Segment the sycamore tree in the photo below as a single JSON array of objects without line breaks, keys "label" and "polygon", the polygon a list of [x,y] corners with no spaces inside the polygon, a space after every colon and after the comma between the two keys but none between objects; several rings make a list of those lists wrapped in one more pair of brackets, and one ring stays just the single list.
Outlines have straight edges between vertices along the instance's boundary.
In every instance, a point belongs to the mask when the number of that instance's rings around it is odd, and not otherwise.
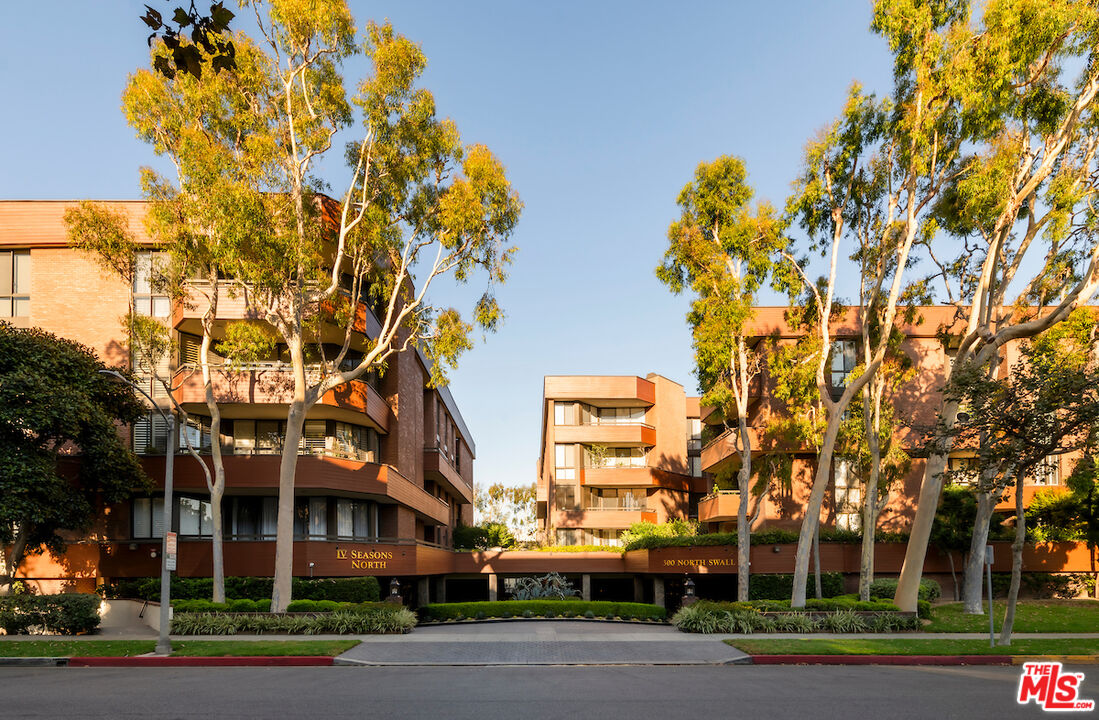
[{"label": "sycamore tree", "polygon": [[[936,144],[964,142],[963,168],[939,199],[936,214],[942,232],[925,238],[926,255],[936,266],[938,284],[957,311],[952,336],[957,348],[952,369],[975,368],[978,375],[1001,361],[1006,344],[1035,336],[1065,319],[1077,307],[1088,302],[1099,286],[1099,250],[1091,201],[1099,181],[1094,154],[1099,137],[1095,105],[1099,84],[1099,58],[1095,55],[1099,10],[1093,4],[1063,0],[990,0],[975,14],[966,2],[930,5],[914,0],[884,0],[876,5],[874,28],[887,38],[895,55],[895,76],[916,87],[929,77],[938,84],[936,103],[955,105],[962,121],[936,136]],[[944,393],[930,445],[911,534],[895,600],[902,610],[914,610],[930,533],[959,414],[960,398]]]},{"label": "sycamore tree", "polygon": [[[1010,644],[1014,611],[1019,589],[1026,524],[1023,487],[1025,479],[1033,477],[1039,466],[1048,459],[1082,450],[1090,446],[1099,423],[1099,363],[1095,357],[1094,334],[1095,322],[1090,313],[1079,309],[1067,320],[1025,345],[1019,361],[1013,364],[1005,378],[996,378],[971,367],[956,369],[952,382],[964,395],[970,416],[965,424],[967,432],[978,431],[984,439],[977,451],[980,466],[996,468],[999,486],[1014,486],[1016,508],[1012,571],[1007,613],[998,644]],[[976,581],[967,571],[966,586]],[[979,548],[972,548],[969,556],[980,555]]]},{"label": "sycamore tree", "polygon": [[719,408],[726,422],[735,417],[735,434],[738,457],[737,484],[740,500],[738,508],[738,601],[749,600],[750,525],[748,511],[751,488],[753,442],[749,429],[751,392],[763,367],[765,343],[751,332],[750,324],[759,290],[768,277],[774,254],[785,244],[776,214],[768,204],[761,203],[753,210],[748,206],[753,194],[741,159],[724,155],[711,163],[702,162],[696,169],[694,180],[683,188],[677,199],[682,215],[668,230],[669,246],[656,276],[676,294],[689,290],[694,296],[688,318],[692,330],[697,378],[704,391],[702,404]]},{"label": "sycamore tree", "polygon": [[[427,61],[421,49],[387,24],[368,23],[360,39],[346,4],[339,0],[276,0],[244,3],[255,15],[260,40],[234,35],[237,69],[227,77],[221,95],[201,119],[202,134],[232,149],[214,158],[231,157],[238,166],[215,188],[222,199],[215,212],[188,221],[186,227],[220,239],[216,267],[262,325],[243,321],[228,324],[223,345],[232,360],[254,355],[280,342],[289,360],[289,402],[281,455],[272,611],[284,611],[291,599],[294,483],[307,412],[328,392],[384,366],[395,354],[419,346],[431,361],[433,383],[444,383],[446,370],[471,346],[474,326],[493,331],[502,318],[492,287],[504,281],[514,250],[508,243],[522,207],[499,161],[482,145],[463,145],[453,122],[437,117],[432,93],[416,85]],[[165,86],[167,77],[146,69],[131,77],[127,114],[141,136],[185,171],[175,180],[159,177],[146,183],[160,194],[190,196],[209,190],[203,181],[194,186],[187,168],[203,163],[207,139],[190,137],[178,145],[162,143],[156,128],[188,116],[185,101]],[[486,285],[467,320],[454,308],[434,306],[426,295],[434,280],[447,274],[462,284],[478,279]],[[321,193],[329,185],[316,173],[319,162],[336,154],[337,134],[345,132],[356,138],[345,147],[350,175],[336,198]],[[370,72],[350,90],[341,73],[345,59],[365,55]],[[379,328],[368,333],[369,306],[376,312]]]},{"label": "sycamore tree", "polygon": [[25,557],[46,549],[64,550],[63,531],[86,531],[95,516],[98,503],[119,503],[148,484],[140,465],[118,433],[118,423],[132,423],[145,409],[128,387],[98,372],[106,368],[91,349],[37,329],[20,329],[0,321],[0,508],[1,590],[7,592]]}]

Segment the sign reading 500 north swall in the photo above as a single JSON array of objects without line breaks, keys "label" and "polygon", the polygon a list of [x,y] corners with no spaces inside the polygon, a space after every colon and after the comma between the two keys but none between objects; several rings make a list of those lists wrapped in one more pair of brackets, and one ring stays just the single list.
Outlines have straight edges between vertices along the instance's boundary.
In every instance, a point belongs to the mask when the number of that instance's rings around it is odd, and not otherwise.
[{"label": "sign reading 500 north swall", "polygon": [[350,564],[353,569],[372,570],[382,570],[387,569],[388,561],[393,559],[393,551],[374,550],[336,549],[336,560],[350,560]]}]

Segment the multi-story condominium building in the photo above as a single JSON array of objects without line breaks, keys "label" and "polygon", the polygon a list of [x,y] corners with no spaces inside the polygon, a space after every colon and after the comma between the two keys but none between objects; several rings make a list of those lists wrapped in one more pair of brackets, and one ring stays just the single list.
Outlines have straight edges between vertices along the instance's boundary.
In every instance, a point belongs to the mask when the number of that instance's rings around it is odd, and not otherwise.
[{"label": "multi-story condominium building", "polygon": [[538,465],[537,506],[538,519],[549,543],[563,545],[620,545],[622,532],[635,522],[646,521],[657,523],[693,515],[692,495],[696,500],[705,487],[700,468],[701,432],[698,397],[687,398],[681,385],[653,373],[646,376],[546,376],[544,384],[541,451]]},{"label": "multi-story condominium building", "polygon": [[[889,531],[906,531],[913,517],[925,466],[926,439],[935,422],[948,372],[956,350],[944,329],[960,334],[965,326],[955,321],[953,306],[920,307],[913,323],[899,319],[898,329],[906,336],[899,346],[911,365],[911,375],[891,395],[895,420],[894,440],[913,458],[908,472],[892,487],[879,519],[879,528]],[[792,448],[771,446],[765,436],[768,422],[786,411],[773,394],[774,386],[765,365],[750,395],[749,423],[755,459],[776,451],[790,454],[792,470],[789,483],[774,483],[762,502],[755,527],[800,528],[818,455],[813,447]],[[828,495],[820,517],[822,526],[859,531],[864,487],[847,458],[837,451]],[[836,398],[861,360],[858,352],[861,336],[855,309],[850,309],[832,325],[833,341],[826,375]],[[735,429],[726,429],[720,415],[706,408],[704,420],[708,424],[707,441],[701,452],[702,469],[713,476],[730,478],[728,485],[735,487],[734,473],[740,462],[735,443]],[[712,493],[700,501],[698,517],[708,530],[721,531],[734,529],[740,500],[738,492],[727,490]],[[752,321],[752,333],[756,338],[772,337],[781,345],[793,345],[805,332],[787,321],[785,307],[759,307]],[[1024,497],[1027,503],[1038,489],[1061,485],[1061,478],[1071,472],[1075,457],[1071,455],[1050,456],[1034,475],[1025,480]],[[975,452],[960,446],[950,455],[950,471],[969,467]],[[1013,342],[1004,349],[1002,371],[1006,372],[1019,358],[1019,343]],[[1013,511],[1014,505],[1009,492],[999,507]],[[861,404],[856,401],[849,410],[861,417]]]},{"label": "multi-story condominium building", "polygon": [[[220,437],[212,438],[200,374],[196,373],[202,305],[173,304],[153,289],[149,275],[158,253],[143,226],[143,202],[110,203],[129,217],[131,231],[147,249],[139,254],[133,287],[102,270],[92,256],[69,245],[63,214],[75,202],[5,201],[0,206],[0,318],[17,326],[36,326],[91,347],[109,366],[132,367],[122,320],[132,302],[136,312],[162,320],[170,328],[178,350],[155,374],[170,379],[171,391],[191,418],[184,432],[204,456],[217,441],[225,454],[226,487],[223,509],[227,575],[271,575],[273,566],[279,459],[292,383],[280,348],[267,360],[214,373],[214,392],[223,416]],[[364,573],[348,564],[356,551],[396,545],[388,553],[410,558],[450,546],[453,528],[460,522],[472,523],[472,467],[475,444],[448,389],[429,387],[429,360],[412,350],[392,357],[384,374],[366,377],[330,392],[308,413],[296,477],[295,573],[301,575],[416,574],[416,566],[392,560]],[[152,412],[131,429],[133,445],[153,483],[153,490],[119,506],[104,508],[92,543],[80,543],[86,578],[157,575],[159,540],[163,533],[163,482],[168,429],[160,414]],[[210,506],[204,473],[193,458],[176,453],[174,522],[180,538],[180,574],[210,574]],[[241,297],[227,294],[219,300],[218,324],[250,317]],[[149,368],[136,367],[134,372],[159,405],[169,407],[168,392]],[[66,570],[32,558],[29,573],[49,586],[50,574]],[[367,309],[367,335],[379,328],[377,318]]]}]

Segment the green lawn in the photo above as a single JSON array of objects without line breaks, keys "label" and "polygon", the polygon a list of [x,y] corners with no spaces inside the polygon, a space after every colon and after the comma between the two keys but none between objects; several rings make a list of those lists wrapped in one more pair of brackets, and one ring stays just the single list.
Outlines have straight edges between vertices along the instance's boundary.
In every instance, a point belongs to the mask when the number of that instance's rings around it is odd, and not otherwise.
[{"label": "green lawn", "polygon": [[890,655],[958,655],[981,654],[1004,655],[1012,654],[1035,655],[1047,654],[1060,655],[1099,655],[1099,640],[1053,639],[1014,639],[1011,646],[990,648],[988,639],[967,640],[898,638],[894,639],[784,639],[751,638],[724,641],[748,654],[867,655],[877,654]]},{"label": "green lawn", "polygon": [[[335,656],[358,644],[359,640],[250,641],[219,640],[211,641],[173,641],[173,656],[213,657],[220,656],[282,656],[291,655],[314,656]],[[140,655],[154,651],[155,640],[91,640],[77,641],[55,640],[31,641],[0,641],[0,657],[40,657],[105,656],[112,657]]]},{"label": "green lawn", "polygon": [[0,657],[37,657],[108,656],[114,657],[139,655],[152,652],[155,646],[155,640],[59,640],[21,641],[0,639]]},{"label": "green lawn", "polygon": [[173,655],[178,656],[212,657],[221,656],[285,656],[289,655],[308,656],[333,656],[338,655],[359,644],[360,640],[350,639],[344,640],[263,641],[235,641],[231,640],[201,641],[173,641]]},{"label": "green lawn", "polygon": [[[1017,632],[1064,632],[1099,633],[1099,600],[1027,600],[1018,602],[1013,630]],[[964,614],[962,603],[950,603],[933,607],[933,621],[922,629],[926,632],[988,632],[988,614],[976,615]],[[998,633],[1006,610],[1006,600],[994,601],[995,626]]]}]

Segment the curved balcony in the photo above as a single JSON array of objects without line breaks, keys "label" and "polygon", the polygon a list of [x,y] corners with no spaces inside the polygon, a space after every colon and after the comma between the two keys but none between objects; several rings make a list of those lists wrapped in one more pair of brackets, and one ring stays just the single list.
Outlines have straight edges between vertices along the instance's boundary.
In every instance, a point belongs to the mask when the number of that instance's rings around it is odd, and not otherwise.
[{"label": "curved balcony", "polygon": [[[701,451],[701,464],[703,471],[715,473],[735,463],[739,464],[737,439],[738,429],[731,428],[726,430],[705,445]],[[748,427],[749,439],[754,452],[758,452],[760,447],[760,436],[759,429],[754,427]]]},{"label": "curved balcony", "polygon": [[[235,367],[233,372],[218,370],[211,373],[215,399],[222,407],[223,416],[227,418],[248,418],[266,415],[252,405],[285,406],[290,403],[293,392],[293,382],[289,365],[281,363],[259,363],[251,365]],[[364,381],[355,380],[325,394],[310,412],[310,418],[343,420],[361,425],[364,414],[379,431],[388,432],[392,413],[389,406],[377,391]],[[177,400],[188,410],[205,408],[205,397],[201,375],[196,369],[185,366],[176,372],[173,378]]]},{"label": "curved balcony", "polygon": [[700,500],[698,507],[698,518],[700,522],[732,522],[737,520],[740,501],[740,495],[738,491],[719,491]]},{"label": "curved balcony", "polygon": [[[353,460],[318,453],[313,455],[299,455],[295,479],[295,489],[299,494],[350,493],[371,496],[375,499],[398,503],[439,524],[448,524],[450,517],[450,507],[388,465]],[[227,489],[245,491],[278,490],[281,455],[226,455],[224,461]],[[207,492],[205,476],[193,457],[182,455],[174,459],[174,484],[177,489]],[[165,458],[161,456],[147,456],[141,459],[146,472],[158,487],[163,484]]]},{"label": "curved balcony", "polygon": [[423,455],[424,467],[424,477],[439,483],[449,490],[451,494],[461,497],[467,502],[473,503],[473,494],[472,487],[460,474],[449,458],[444,455],[437,447],[425,447]]}]

